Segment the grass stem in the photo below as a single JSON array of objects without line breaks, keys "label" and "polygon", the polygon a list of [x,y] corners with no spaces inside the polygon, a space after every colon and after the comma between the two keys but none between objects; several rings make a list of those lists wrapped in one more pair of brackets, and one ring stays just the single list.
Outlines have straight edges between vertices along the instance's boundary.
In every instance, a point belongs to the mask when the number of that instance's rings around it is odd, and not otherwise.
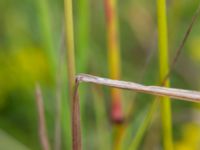
[{"label": "grass stem", "polygon": [[[162,82],[169,71],[168,62],[168,39],[167,22],[166,5],[166,1],[164,0],[157,0],[157,4],[158,24],[158,40],[159,56],[160,80],[161,84]],[[172,150],[173,148],[172,130],[171,113],[171,103],[168,97],[163,97],[161,103],[161,117],[162,121],[163,139],[163,146],[165,150]],[[170,86],[170,82],[169,79],[167,79],[164,84],[164,86],[168,87]]]},{"label": "grass stem", "polygon": [[[117,11],[116,0],[105,0],[105,10],[107,27],[107,35],[108,53],[108,58],[109,66],[110,78],[113,79],[119,79],[120,77],[120,70],[121,66],[120,57],[120,51],[118,37]],[[116,122],[118,122],[122,120],[123,116],[122,112],[121,99],[121,93],[119,90],[115,89],[111,89],[112,107],[112,112],[111,116],[113,121]]]},{"label": "grass stem", "polygon": [[[77,138],[76,137],[80,134],[80,130],[79,129],[79,133],[74,132],[74,131],[76,128],[80,129],[80,121],[76,121],[80,118],[79,110],[79,103],[77,104],[76,105],[77,99],[72,100],[74,99],[73,98],[75,87],[75,71],[76,73],[75,64],[74,39],[74,33],[73,14],[73,5],[72,0],[64,0],[65,21],[66,31],[66,40],[67,58],[67,69],[68,77],[69,91],[69,95],[71,106],[70,104],[72,111],[72,115],[71,113],[72,119],[71,117],[72,121],[72,146],[73,150],[81,150],[81,141],[79,137]],[[77,139],[78,139],[79,140],[74,140]],[[77,110],[78,108],[78,111],[75,110]],[[75,117],[75,121],[74,119]],[[76,124],[77,123],[79,124]]]},{"label": "grass stem", "polygon": [[[105,11],[106,19],[107,37],[108,53],[109,73],[111,75],[109,75],[111,79],[120,79],[121,68],[120,55],[120,49],[118,37],[118,27],[117,8],[117,1],[115,0],[104,0],[105,2]],[[111,118],[114,124],[113,129],[113,149],[118,150],[120,146],[120,139],[122,131],[121,130],[122,128],[120,124],[123,120],[122,106],[121,101],[121,92],[117,89],[111,88],[111,100],[112,98],[111,107]]]},{"label": "grass stem", "polygon": [[73,15],[73,9],[72,0],[64,0],[64,5],[65,17],[66,35],[66,40],[67,58],[67,68],[69,88],[69,96],[71,101],[72,101],[74,85],[75,85],[74,80],[75,82],[75,62],[74,45],[74,32]]}]

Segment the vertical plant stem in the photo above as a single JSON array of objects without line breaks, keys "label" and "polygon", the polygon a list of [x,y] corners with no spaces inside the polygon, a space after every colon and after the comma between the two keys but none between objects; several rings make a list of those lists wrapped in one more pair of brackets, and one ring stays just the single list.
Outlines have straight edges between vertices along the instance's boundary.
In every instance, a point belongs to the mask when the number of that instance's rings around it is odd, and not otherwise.
[{"label": "vertical plant stem", "polygon": [[[75,62],[74,45],[74,32],[73,15],[73,5],[72,0],[64,0],[64,7],[65,17],[66,35],[66,41],[67,59],[67,70],[68,76],[69,92],[70,104],[72,111],[72,131],[73,131],[75,127],[74,126],[73,115],[75,115],[73,111],[74,105],[72,105],[73,100],[73,96],[75,84]],[[73,150],[77,150],[76,147],[77,141],[74,141],[74,139],[72,139],[72,146]],[[73,137],[77,135],[74,135],[74,132],[72,132],[72,135]],[[80,126],[79,124],[78,126]],[[79,140],[78,142],[80,142]]]},{"label": "vertical plant stem", "polygon": [[[160,78],[160,82],[162,82],[169,71],[168,62],[168,39],[167,22],[166,5],[166,1],[164,0],[157,0],[157,5],[158,23],[158,40],[159,46],[158,44],[159,50],[159,56]],[[163,136],[163,146],[165,150],[172,150],[173,148],[172,132],[171,113],[171,103],[169,99],[170,98],[164,97],[162,101],[161,102],[161,113]],[[169,87],[170,84],[169,79],[167,79],[164,84],[164,86]]]},{"label": "vertical plant stem", "polygon": [[78,91],[79,82],[80,81],[76,80],[74,91],[73,99],[72,108],[72,135],[73,143],[72,150],[82,150],[81,133],[80,116],[80,107]]},{"label": "vertical plant stem", "polygon": [[[108,58],[109,66],[110,78],[113,79],[119,79],[120,77],[120,70],[121,66],[120,57],[120,51],[118,38],[117,11],[116,0],[105,0],[105,10],[107,27],[107,35],[108,53]],[[122,112],[121,99],[121,92],[117,89],[111,89],[112,105],[112,112],[111,116],[114,122],[118,122],[122,120],[123,116]]]},{"label": "vertical plant stem", "polygon": [[[115,0],[104,0],[105,2],[105,11],[106,19],[107,27],[106,25],[107,31],[107,36],[108,54],[109,70],[111,79],[120,79],[121,66],[120,57],[120,50],[118,36],[118,28],[117,9],[117,1]],[[111,97],[112,101],[111,108],[111,118],[114,124],[113,139],[114,137],[113,149],[120,149],[120,141],[122,133],[121,129],[123,129],[121,124],[118,123],[121,123],[123,121],[123,117],[121,99],[121,93],[119,90],[119,89],[112,88],[111,91]]]},{"label": "vertical plant stem", "polygon": [[75,83],[74,84],[75,78],[75,64],[74,47],[74,36],[73,13],[73,9],[72,0],[64,0],[64,5],[65,17],[66,35],[66,40],[67,58],[67,66],[68,74],[69,92],[69,96],[71,101],[72,101],[73,95],[73,91]]},{"label": "vertical plant stem", "polygon": [[45,115],[43,101],[42,93],[39,85],[36,85],[35,93],[36,95],[36,101],[38,110],[39,126],[39,134],[41,143],[43,150],[50,150],[50,148],[48,138],[47,132],[45,119]]}]

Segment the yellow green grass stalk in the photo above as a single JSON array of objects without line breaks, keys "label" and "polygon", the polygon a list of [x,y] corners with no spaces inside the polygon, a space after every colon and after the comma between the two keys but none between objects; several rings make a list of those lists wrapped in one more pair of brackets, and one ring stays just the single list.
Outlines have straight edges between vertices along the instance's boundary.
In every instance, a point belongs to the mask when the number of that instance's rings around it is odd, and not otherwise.
[{"label": "yellow green grass stalk", "polygon": [[73,96],[73,91],[75,83],[75,64],[74,47],[74,30],[73,17],[73,13],[72,0],[64,0],[64,4],[65,18],[66,36],[66,41],[67,59],[67,68],[69,88],[69,95],[71,101]]},{"label": "yellow green grass stalk", "polygon": [[[64,0],[64,4],[65,22],[65,26],[66,32],[65,30],[66,36],[66,41],[67,59],[67,71],[68,77],[69,93],[69,102],[71,109],[72,107],[73,95],[75,83],[75,62],[74,45],[74,32],[73,15],[73,5],[72,0]],[[67,125],[69,127],[69,121]],[[70,129],[70,128],[68,128],[68,132]],[[74,143],[73,146],[72,144],[73,148],[74,148]],[[66,139],[69,140],[71,139]],[[73,126],[72,127],[73,129]]]},{"label": "yellow green grass stalk", "polygon": [[[168,62],[168,39],[167,22],[166,5],[166,1],[164,0],[157,0],[157,4],[158,24],[158,41],[159,55],[160,81],[162,82],[169,71]],[[172,150],[173,148],[172,131],[171,112],[171,103],[169,99],[170,98],[164,97],[161,101],[161,113],[163,136],[163,144],[164,150]],[[164,84],[164,86],[169,87],[170,83],[169,79],[168,78]]]},{"label": "yellow green grass stalk", "polygon": [[[106,25],[107,31],[107,39],[108,53],[109,73],[109,77],[112,79],[120,79],[121,66],[120,57],[120,49],[118,37],[118,27],[117,8],[117,1],[115,0],[104,0],[105,4]],[[111,102],[112,100],[111,109],[111,118],[114,124],[114,135],[113,133],[114,140],[113,149],[119,149],[120,146],[119,146],[121,138],[121,136],[122,130],[121,132],[122,126],[117,123],[121,123],[123,119],[123,115],[121,101],[121,93],[119,89],[116,89],[112,88],[111,91]]]},{"label": "yellow green grass stalk", "polygon": [[[109,70],[110,78],[115,79],[119,79],[120,77],[120,70],[121,66],[120,57],[120,51],[118,37],[118,31],[116,6],[116,0],[105,0],[106,21],[107,25],[107,36],[108,54]],[[112,117],[113,121],[120,121],[120,118],[121,120],[123,116],[122,116],[121,97],[121,92],[117,89],[111,89],[112,105]]]}]

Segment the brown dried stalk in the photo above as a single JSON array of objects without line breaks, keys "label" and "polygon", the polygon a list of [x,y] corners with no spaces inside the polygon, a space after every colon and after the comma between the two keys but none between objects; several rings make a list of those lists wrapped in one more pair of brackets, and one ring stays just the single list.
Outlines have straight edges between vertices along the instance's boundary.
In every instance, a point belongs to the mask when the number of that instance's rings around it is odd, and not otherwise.
[{"label": "brown dried stalk", "polygon": [[81,134],[80,119],[80,111],[78,91],[79,81],[76,79],[74,91],[72,106],[72,149],[75,150],[81,150],[82,148]]},{"label": "brown dried stalk", "polygon": [[41,90],[39,85],[37,83],[35,91],[36,97],[36,101],[38,110],[39,126],[39,135],[42,147],[43,147],[43,150],[50,150],[50,148],[48,138],[46,127],[45,119],[44,108],[42,94]]},{"label": "brown dried stalk", "polygon": [[80,82],[84,82],[98,84],[116,88],[130,90],[138,92],[143,93],[160,96],[166,96],[172,98],[193,102],[200,102],[200,92],[196,91],[186,90],[183,89],[169,88],[158,86],[147,86],[140,84],[132,82],[122,81],[109,79],[86,74],[80,74],[76,76],[76,83],[73,100],[73,116],[72,120],[73,134],[73,150],[81,150],[81,138],[80,119],[79,106],[78,87]]}]

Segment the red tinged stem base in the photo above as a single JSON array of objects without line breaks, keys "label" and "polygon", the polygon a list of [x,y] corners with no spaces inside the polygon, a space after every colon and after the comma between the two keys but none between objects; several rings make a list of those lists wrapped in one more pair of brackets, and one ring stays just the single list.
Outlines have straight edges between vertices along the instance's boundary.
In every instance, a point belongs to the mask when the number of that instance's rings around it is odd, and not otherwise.
[{"label": "red tinged stem base", "polygon": [[112,104],[111,108],[112,106],[111,111],[111,121],[116,124],[120,124],[123,123],[124,119],[122,108],[121,99],[120,100],[121,96],[119,95],[121,95],[120,91],[117,89],[113,89],[112,92],[112,102],[111,106]]}]

